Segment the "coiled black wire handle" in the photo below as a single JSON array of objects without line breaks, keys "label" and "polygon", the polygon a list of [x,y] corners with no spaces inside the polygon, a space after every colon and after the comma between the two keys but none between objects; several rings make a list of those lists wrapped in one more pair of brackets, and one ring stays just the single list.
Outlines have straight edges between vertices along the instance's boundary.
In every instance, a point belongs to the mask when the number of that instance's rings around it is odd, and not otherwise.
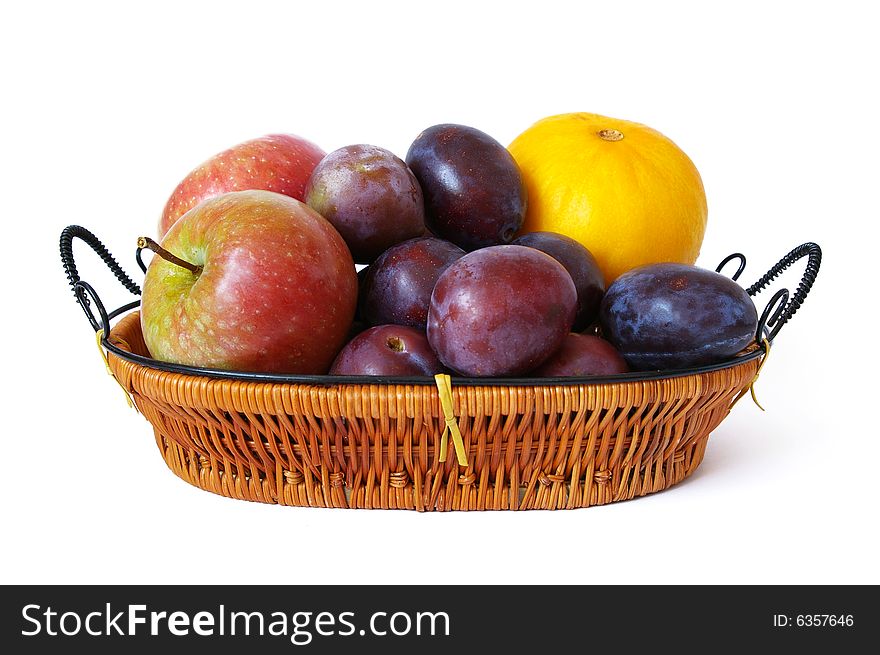
[{"label": "coiled black wire handle", "polygon": [[[60,253],[63,266],[77,303],[81,306],[95,332],[103,328],[105,335],[109,334],[109,323],[112,318],[139,305],[139,301],[135,301],[108,313],[94,289],[86,282],[80,279],[73,255],[73,240],[77,238],[88,244],[98,255],[124,287],[134,295],[141,296],[141,288],[125,272],[107,249],[95,235],[88,230],[78,225],[70,225],[62,231],[60,239]],[[93,300],[98,312],[98,317],[95,316],[91,306]]]},{"label": "coiled black wire handle", "polygon": [[[764,309],[759,319],[756,337],[758,344],[762,343],[765,338],[772,342],[782,326],[795,314],[802,304],[816,279],[821,262],[822,254],[821,249],[816,243],[808,242],[793,249],[787,254],[763,276],[746,290],[749,296],[755,296],[783,272],[796,262],[804,257],[808,258],[806,269],[793,297],[791,297],[788,289],[781,289],[775,293]],[[732,279],[736,281],[745,268],[746,258],[740,253],[735,253],[722,260],[715,271],[720,272],[731,261],[735,259],[739,260],[739,266]]]},{"label": "coiled black wire handle", "polygon": [[821,249],[816,243],[808,242],[793,249],[787,254],[763,276],[746,290],[750,296],[756,295],[787,269],[802,258],[807,257],[808,259],[805,271],[793,296],[789,300],[789,293],[787,289],[782,289],[775,294],[765,309],[759,322],[758,333],[759,341],[766,328],[770,328],[767,338],[772,341],[786,322],[790,320],[802,304],[815,281],[820,267],[822,255]]}]

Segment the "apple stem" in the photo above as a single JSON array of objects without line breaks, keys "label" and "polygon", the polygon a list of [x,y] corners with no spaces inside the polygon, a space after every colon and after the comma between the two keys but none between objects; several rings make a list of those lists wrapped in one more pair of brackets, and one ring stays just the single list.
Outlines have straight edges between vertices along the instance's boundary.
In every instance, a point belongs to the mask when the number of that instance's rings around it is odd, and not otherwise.
[{"label": "apple stem", "polygon": [[194,264],[178,257],[165,249],[155,241],[148,237],[139,237],[137,242],[138,248],[144,249],[148,249],[167,261],[186,269],[192,272],[193,274],[198,275],[202,272],[203,266]]}]

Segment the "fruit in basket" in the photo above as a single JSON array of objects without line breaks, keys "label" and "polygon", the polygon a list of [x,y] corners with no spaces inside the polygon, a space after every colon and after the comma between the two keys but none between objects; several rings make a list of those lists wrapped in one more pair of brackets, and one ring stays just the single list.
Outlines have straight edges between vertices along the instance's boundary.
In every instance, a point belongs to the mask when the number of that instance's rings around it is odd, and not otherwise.
[{"label": "fruit in basket", "polygon": [[629,372],[629,368],[624,359],[611,343],[597,336],[573,333],[568,335],[560,348],[546,361],[530,374],[535,377],[607,376]]},{"label": "fruit in basket", "polygon": [[414,175],[404,162],[389,151],[375,146],[362,144],[344,147],[329,153],[315,168],[306,186],[305,202],[330,221],[346,241],[356,263],[369,264],[388,248],[405,240],[423,235],[425,228],[424,205],[422,191]]},{"label": "fruit in basket", "polygon": [[745,348],[755,339],[758,319],[756,308],[745,290],[727,276],[694,266],[672,263],[662,263],[639,267],[620,276],[607,290],[600,309],[600,320],[604,336],[615,345],[632,368],[639,370],[671,370],[719,362],[732,357]]},{"label": "fruit in basket", "polygon": [[567,236],[550,232],[531,232],[518,237],[511,243],[538,249],[548,254],[561,263],[571,275],[576,287],[578,298],[576,318],[572,330],[578,332],[584,330],[597,318],[599,306],[605,290],[604,277],[594,257],[583,245]]},{"label": "fruit in basket", "polygon": [[428,128],[419,134],[408,150],[406,161],[417,177],[424,193],[428,227],[438,237],[448,240],[468,251],[488,246],[509,243],[522,224],[526,209],[526,193],[519,170],[509,152],[496,140],[479,130],[462,125],[442,124]]},{"label": "fruit in basket", "polygon": [[608,284],[625,271],[644,264],[666,261],[693,264],[699,253],[707,221],[707,204],[700,175],[689,157],[669,139],[653,129],[640,124],[587,113],[572,113],[543,118],[511,142],[509,149],[520,168],[528,191],[529,205],[522,231],[550,231],[565,234],[584,244],[596,258]]},{"label": "fruit in basket", "polygon": [[384,253],[369,267],[362,283],[360,304],[362,317],[372,325],[390,324],[405,325],[425,329],[432,291],[440,275],[455,261],[465,255],[464,251],[450,242],[432,237],[422,237],[406,241],[391,248]]},{"label": "fruit in basket", "polygon": [[274,192],[255,190],[224,194],[197,205],[172,226],[159,246],[145,244],[160,252],[151,260],[143,285],[141,320],[145,342],[154,359],[192,366],[255,372],[306,374],[325,374],[348,334],[354,313],[357,295],[357,276],[348,248],[333,226],[302,202]]},{"label": "fruit in basket", "polygon": [[272,134],[241,143],[215,155],[190,172],[178,185],[166,203],[159,223],[159,237],[163,236],[178,218],[205,199],[229,192],[252,189],[268,190],[302,200],[306,182],[314,168],[325,154],[318,146],[300,137],[288,134]]},{"label": "fruit in basket", "polygon": [[431,376],[446,370],[437,358],[422,331],[411,327],[394,325],[382,325],[370,328],[358,335],[345,346],[335,359],[330,370],[330,375],[406,376]]},{"label": "fruit in basket", "polygon": [[432,294],[427,326],[428,340],[442,363],[461,374],[478,377],[517,375],[527,373],[542,363],[556,351],[570,331],[575,316],[577,295],[572,278],[560,263],[545,253],[525,246],[503,245],[485,248],[468,254],[454,262],[439,278]]},{"label": "fruit in basket", "polygon": [[346,343],[350,341],[359,334],[365,331],[369,326],[356,319],[352,323],[345,340]]}]

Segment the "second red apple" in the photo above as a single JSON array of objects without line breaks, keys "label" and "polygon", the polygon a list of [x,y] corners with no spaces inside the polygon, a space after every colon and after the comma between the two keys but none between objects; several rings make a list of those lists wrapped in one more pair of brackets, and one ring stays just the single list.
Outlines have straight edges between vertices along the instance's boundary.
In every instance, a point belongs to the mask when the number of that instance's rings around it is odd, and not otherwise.
[{"label": "second red apple", "polygon": [[272,134],[241,143],[215,155],[190,172],[176,188],[166,203],[159,224],[159,237],[163,236],[179,217],[204,200],[224,193],[245,190],[266,190],[289,196],[302,201],[306,183],[315,167],[326,154],[318,146],[298,136],[287,134]]}]

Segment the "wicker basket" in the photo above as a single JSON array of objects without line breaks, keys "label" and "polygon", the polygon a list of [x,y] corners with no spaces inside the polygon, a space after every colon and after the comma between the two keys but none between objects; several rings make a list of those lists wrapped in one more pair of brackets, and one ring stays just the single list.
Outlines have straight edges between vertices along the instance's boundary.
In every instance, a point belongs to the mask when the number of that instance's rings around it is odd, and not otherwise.
[{"label": "wicker basket", "polygon": [[[748,291],[754,295],[796,260],[808,255],[807,272],[791,300],[786,290],[778,291],[762,314],[756,344],[731,362],[672,374],[642,373],[600,378],[496,380],[452,379],[452,417],[443,413],[443,386],[430,378],[385,379],[258,375],[203,370],[165,364],[149,359],[134,302],[108,314],[91,286],[79,279],[71,254],[73,237],[88,242],[132,292],[140,291],[92,234],[73,225],[62,233],[62,258],[77,299],[95,329],[109,370],[153,428],[160,451],[171,471],[193,485],[227,497],[292,506],[433,510],[562,509],[584,507],[629,499],[666,489],[690,475],[702,461],[709,435],[752,384],[777,331],[797,310],[815,279],[822,253],[816,244],[806,244],[792,251]],[[450,425],[460,430],[461,442],[448,447]],[[111,320],[124,315],[111,330]]]}]

